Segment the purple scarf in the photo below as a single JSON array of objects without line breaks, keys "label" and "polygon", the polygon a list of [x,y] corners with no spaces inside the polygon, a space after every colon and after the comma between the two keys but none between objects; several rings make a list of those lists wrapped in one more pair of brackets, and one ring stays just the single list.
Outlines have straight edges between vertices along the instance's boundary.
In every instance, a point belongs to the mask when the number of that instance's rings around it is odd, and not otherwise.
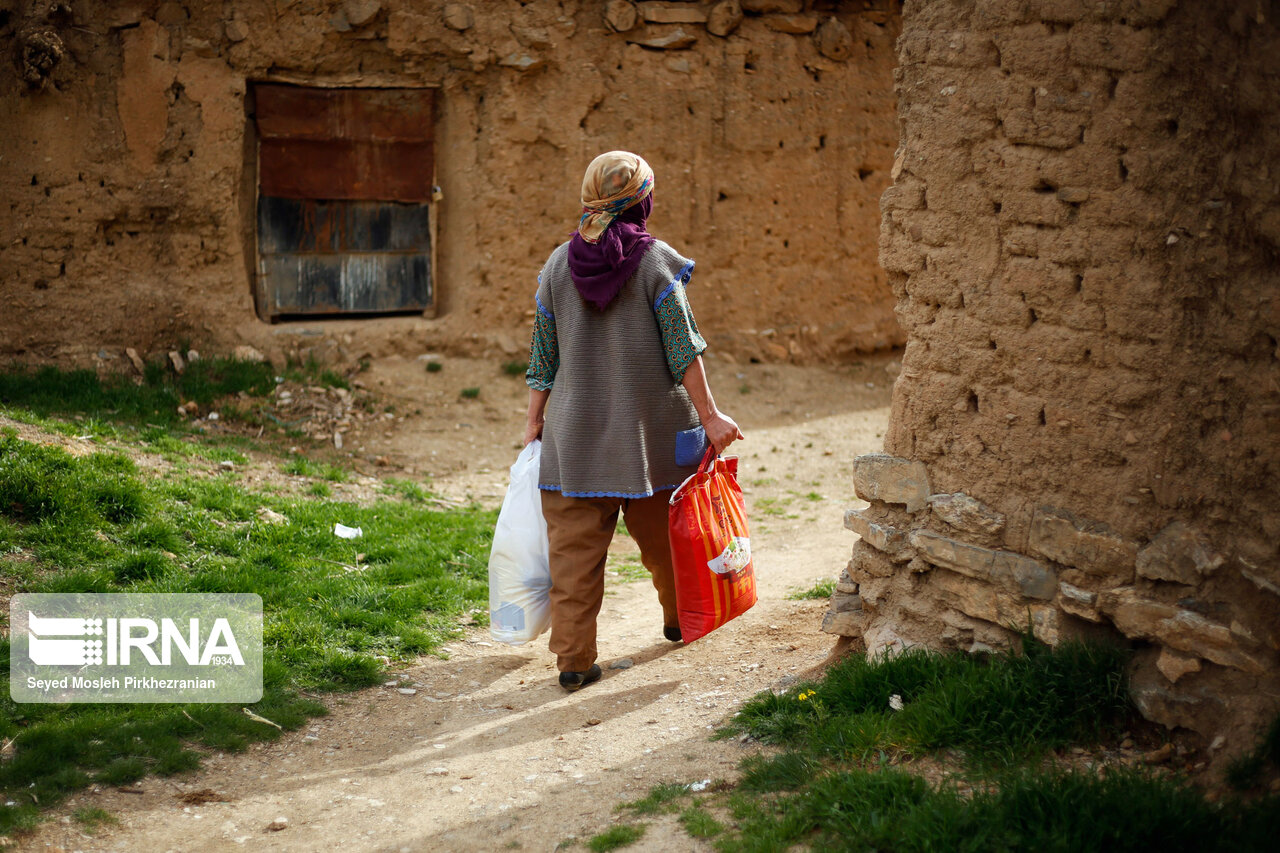
[{"label": "purple scarf", "polygon": [[652,193],[644,199],[621,212],[609,225],[597,243],[589,243],[576,232],[572,236],[568,251],[568,261],[572,280],[583,299],[603,311],[620,291],[625,283],[635,272],[644,254],[656,240],[646,231],[646,222],[652,210]]}]

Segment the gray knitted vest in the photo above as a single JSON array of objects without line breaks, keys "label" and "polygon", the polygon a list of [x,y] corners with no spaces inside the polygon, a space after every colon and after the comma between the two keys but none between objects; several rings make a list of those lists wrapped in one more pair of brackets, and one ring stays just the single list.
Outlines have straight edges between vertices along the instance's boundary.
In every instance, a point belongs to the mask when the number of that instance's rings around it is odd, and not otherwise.
[{"label": "gray knitted vest", "polygon": [[666,361],[664,345],[655,311],[659,301],[676,281],[688,281],[694,263],[660,240],[646,251],[637,270],[603,312],[585,302],[575,288],[568,267],[568,242],[553,251],[540,276],[538,299],[554,318],[560,363],[546,409],[539,486],[575,497],[644,497],[678,485],[695,471],[696,464],[681,466],[676,463],[676,433],[699,427],[699,417],[685,389],[675,381]]}]

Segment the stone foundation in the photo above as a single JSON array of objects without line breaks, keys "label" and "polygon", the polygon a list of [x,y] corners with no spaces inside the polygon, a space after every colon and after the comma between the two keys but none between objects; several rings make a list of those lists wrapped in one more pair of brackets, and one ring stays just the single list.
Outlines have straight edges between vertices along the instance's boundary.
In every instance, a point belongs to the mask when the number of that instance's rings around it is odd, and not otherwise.
[{"label": "stone foundation", "polygon": [[1133,691],[1142,713],[1166,725],[1190,728],[1242,750],[1280,706],[1280,359],[1280,137],[1266,129],[1280,125],[1280,33],[1267,4],[1122,0],[1045,2],[939,0],[906,4],[897,78],[902,141],[891,186],[882,197],[881,253],[909,338],[895,392],[885,451],[856,461],[853,490],[871,506],[849,512],[845,524],[860,536],[827,618],[827,631],[862,637],[870,650],[907,643],[971,650],[1008,645],[1027,628],[1049,644],[1080,636],[1110,637],[1134,648]]}]

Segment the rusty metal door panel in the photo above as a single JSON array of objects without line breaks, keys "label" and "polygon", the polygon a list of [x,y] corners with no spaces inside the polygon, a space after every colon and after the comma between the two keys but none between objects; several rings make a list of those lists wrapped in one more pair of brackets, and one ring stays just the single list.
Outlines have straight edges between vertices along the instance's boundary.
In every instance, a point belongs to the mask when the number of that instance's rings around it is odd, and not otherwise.
[{"label": "rusty metal door panel", "polygon": [[295,198],[340,198],[369,200],[422,201],[430,200],[433,159],[433,90],[417,89],[320,89],[280,85],[260,85],[255,88],[257,122],[260,139],[260,171],[263,194]]},{"label": "rusty metal door panel", "polygon": [[294,314],[423,311],[434,302],[431,262],[430,202],[434,174],[433,91],[420,89],[326,89],[261,83],[254,88],[259,146],[258,230],[260,295],[267,314],[274,316]]},{"label": "rusty metal door panel", "polygon": [[265,288],[266,303],[274,315],[421,311],[433,304],[429,205],[377,202],[300,200],[261,196],[258,208],[260,276]]},{"label": "rusty metal door panel", "polygon": [[332,198],[421,202],[431,200],[433,143],[389,142],[358,140],[263,139],[259,146],[260,181],[262,194],[291,198]]}]

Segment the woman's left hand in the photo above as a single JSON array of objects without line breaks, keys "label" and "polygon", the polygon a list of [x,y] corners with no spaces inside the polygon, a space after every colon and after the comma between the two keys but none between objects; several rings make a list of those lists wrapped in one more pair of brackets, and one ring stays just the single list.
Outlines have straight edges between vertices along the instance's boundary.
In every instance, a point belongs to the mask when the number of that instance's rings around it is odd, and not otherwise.
[{"label": "woman's left hand", "polygon": [[717,454],[722,453],[736,440],[745,438],[735,421],[730,416],[716,410],[703,424],[708,441],[714,446]]}]

